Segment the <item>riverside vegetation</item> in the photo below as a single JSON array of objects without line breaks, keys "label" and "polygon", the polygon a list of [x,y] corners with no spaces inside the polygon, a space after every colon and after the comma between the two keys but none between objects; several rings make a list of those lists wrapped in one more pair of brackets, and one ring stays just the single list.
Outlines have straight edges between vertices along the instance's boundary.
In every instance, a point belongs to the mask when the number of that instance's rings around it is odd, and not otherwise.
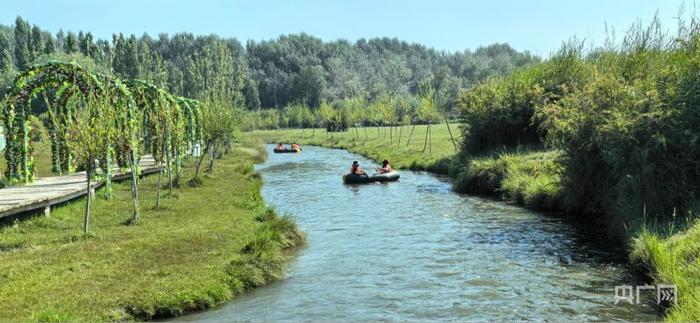
[{"label": "riverside vegetation", "polygon": [[449,137],[441,136],[440,148],[430,153],[420,149],[401,148],[385,136],[364,138],[352,132],[319,134],[309,130],[258,131],[251,133],[272,142],[287,141],[347,148],[378,160],[389,158],[398,166],[413,169],[430,169],[444,173],[447,165],[457,191],[495,195],[537,209],[561,211],[581,221],[601,227],[618,240],[631,241],[632,261],[659,283],[676,284],[679,289],[679,304],[670,308],[666,319],[684,321],[700,320],[700,263],[697,256],[700,249],[696,211],[700,205],[700,96],[700,79],[700,25],[694,16],[680,23],[677,35],[666,34],[656,19],[649,26],[633,25],[619,44],[609,40],[604,47],[585,50],[585,43],[572,39],[549,59],[517,70],[507,75],[488,78],[462,94],[457,101],[461,122],[458,152],[451,145]]},{"label": "riverside vegetation", "polygon": [[455,152],[445,125],[432,126],[432,153],[423,153],[423,148],[426,144],[424,139],[427,132],[427,125],[416,125],[418,126],[384,127],[370,127],[342,132],[327,132],[323,129],[297,129],[259,130],[246,133],[246,135],[270,143],[282,142],[287,143],[296,142],[302,144],[344,149],[361,154],[377,161],[385,159],[390,160],[395,168],[399,168],[415,170],[425,170],[441,174],[447,174],[450,161]]},{"label": "riverside vegetation", "polygon": [[[1,166],[0,186],[31,182],[35,177],[69,173],[83,169],[108,181],[95,200],[86,199],[83,234],[78,234],[80,205],[72,203],[54,210],[51,218],[34,217],[2,227],[0,255],[3,259],[3,301],[0,316],[6,320],[101,320],[146,319],[177,314],[214,305],[242,290],[265,283],[280,274],[281,249],[297,243],[301,236],[288,219],[280,219],[264,209],[256,191],[259,184],[244,161],[228,155],[215,168],[211,157],[206,176],[199,178],[199,170],[206,156],[214,157],[227,150],[233,140],[216,110],[224,104],[231,114],[221,113],[238,126],[266,114],[273,115],[275,110],[254,111],[259,108],[294,106],[321,111],[337,131],[351,120],[378,126],[391,125],[384,119],[407,123],[388,132],[393,146],[394,136],[407,139],[406,152],[418,149],[438,156],[415,159],[408,166],[446,172],[448,152],[441,155],[444,134],[451,137],[450,147],[456,148],[452,131],[434,125],[455,116],[455,112],[437,109],[454,105],[460,89],[473,86],[476,82],[540,60],[526,52],[518,52],[505,43],[448,54],[418,45],[387,38],[324,42],[306,34],[282,36],[274,40],[241,44],[237,40],[183,33],[170,36],[161,33],[158,38],[114,35],[112,42],[94,38],[90,32],[52,34],[18,17],[13,26],[0,26],[0,94],[3,98],[2,120],[8,140]],[[110,186],[109,177],[110,161],[125,169],[143,153],[151,153],[166,170],[168,194],[161,194],[162,175]],[[328,102],[350,103],[360,97],[373,98],[372,119],[363,121],[335,111]],[[416,119],[386,112],[396,96],[406,111],[419,107]],[[186,150],[196,142],[202,145],[204,157],[181,166]],[[409,130],[427,134],[423,148],[408,142]],[[231,181],[238,186],[226,186],[227,200],[213,202],[199,195],[213,196]],[[103,173],[99,174],[94,158],[100,158]],[[194,175],[188,186],[179,179]],[[203,237],[204,230],[216,233],[211,237]],[[224,202],[226,208],[209,209]],[[131,217],[121,211],[131,209]]]},{"label": "riverside vegetation", "polygon": [[[678,33],[669,37],[655,20],[649,27],[633,26],[619,45],[585,52],[581,43],[571,41],[548,61],[482,83],[461,97],[464,139],[459,160],[464,163],[483,153],[518,144],[543,145],[556,152],[550,157],[558,166],[548,167],[552,178],[559,177],[543,200],[582,219],[608,228],[614,236],[632,239],[633,261],[648,268],[657,282],[679,285],[679,304],[671,308],[668,320],[700,320],[697,249],[697,210],[700,205],[700,144],[700,117],[697,76],[700,71],[700,31],[697,19],[693,17],[685,23],[681,22]],[[455,172],[457,186],[472,190],[480,182],[470,180],[482,170],[468,163]]]},{"label": "riverside vegetation", "polygon": [[[140,223],[133,225],[124,225],[130,220],[130,184],[114,183],[112,200],[95,198],[91,234],[85,236],[80,230],[83,206],[81,202],[72,202],[53,210],[50,217],[38,216],[3,227],[0,231],[0,278],[3,287],[0,291],[0,318],[4,321],[96,321],[135,319],[140,320],[179,315],[185,312],[215,306],[250,288],[263,285],[282,276],[286,257],[284,250],[302,243],[305,238],[290,218],[278,216],[266,206],[260,194],[261,181],[251,165],[264,159],[264,150],[238,146],[222,157],[210,175],[203,176],[198,187],[181,186],[170,196],[164,197],[159,208],[147,207],[142,210]],[[141,201],[155,201],[157,176],[152,175],[141,180],[139,186]],[[182,169],[186,176],[194,175],[193,162]]]},{"label": "riverside vegetation", "polygon": [[[62,175],[85,169],[87,179],[86,198],[55,208],[50,217],[24,217],[0,226],[1,298],[0,319],[10,321],[93,321],[147,319],[172,316],[217,305],[250,288],[262,285],[281,276],[285,259],[284,250],[303,242],[304,237],[291,219],[279,217],[264,205],[259,191],[261,183],[251,164],[264,158],[264,152],[248,147],[233,147],[240,124],[240,109],[233,106],[225,94],[210,88],[205,102],[176,96],[146,81],[134,79],[124,81],[112,74],[101,74],[74,62],[53,61],[32,66],[18,75],[2,97],[2,120],[8,141],[4,149],[6,185],[19,185],[32,182],[38,173]],[[139,180],[138,157],[151,153],[162,170],[158,175]],[[131,175],[127,185],[111,183],[112,166],[127,169]],[[96,196],[91,194],[90,182],[98,178],[105,183]],[[36,117],[32,108],[42,95],[45,111]],[[186,153],[196,146],[202,147],[200,156],[194,157]],[[200,168],[206,160],[206,175],[200,176]]]},{"label": "riverside vegetation", "polygon": [[[190,34],[161,35],[157,38],[115,35],[112,43],[93,39],[91,33],[58,33],[56,37],[18,18],[14,27],[0,26],[0,84],[7,85],[19,71],[55,60],[77,62],[94,75],[144,80],[161,86],[170,93],[207,102],[213,99],[249,109],[236,112],[244,131],[269,142],[284,141],[346,148],[376,159],[388,158],[398,167],[427,170],[450,175],[457,191],[490,195],[537,209],[559,211],[608,231],[616,240],[631,241],[632,260],[659,282],[679,285],[680,301],[668,311],[668,320],[700,320],[697,211],[700,204],[700,132],[700,88],[700,26],[695,16],[679,19],[677,34],[667,35],[655,19],[649,26],[633,25],[619,42],[611,38],[603,47],[586,49],[585,43],[572,39],[545,61],[500,44],[448,55],[393,39],[325,42],[302,33],[244,46],[237,41],[214,36],[196,37]],[[38,161],[52,158],[49,152],[36,151],[35,170],[41,174],[52,170]],[[29,108],[37,115],[49,111],[49,105],[35,99]],[[447,127],[458,118],[459,127]]]}]

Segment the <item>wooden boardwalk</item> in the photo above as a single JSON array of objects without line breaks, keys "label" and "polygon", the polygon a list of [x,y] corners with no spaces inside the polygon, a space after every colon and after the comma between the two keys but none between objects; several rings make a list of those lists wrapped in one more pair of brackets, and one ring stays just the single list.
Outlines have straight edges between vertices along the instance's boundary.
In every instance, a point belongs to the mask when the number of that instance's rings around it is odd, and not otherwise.
[{"label": "wooden boardwalk", "polygon": [[[75,174],[40,178],[33,182],[25,185],[16,186],[0,189],[0,218],[6,217],[24,212],[36,210],[42,210],[48,215],[51,206],[60,203],[85,195],[87,182],[84,171]],[[156,164],[154,158],[150,155],[145,155],[141,157],[140,165],[142,174],[157,172],[159,169]],[[119,170],[115,170],[112,179],[117,180],[130,177],[130,172],[121,173]],[[97,188],[103,184],[101,181],[96,181],[93,188]]]}]

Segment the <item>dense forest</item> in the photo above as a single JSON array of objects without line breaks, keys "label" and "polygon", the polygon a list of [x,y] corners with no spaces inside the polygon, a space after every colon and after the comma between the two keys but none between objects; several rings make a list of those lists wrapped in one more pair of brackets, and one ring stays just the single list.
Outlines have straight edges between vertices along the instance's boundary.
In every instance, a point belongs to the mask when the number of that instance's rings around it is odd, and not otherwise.
[{"label": "dense forest", "polygon": [[280,108],[295,104],[316,108],[323,102],[359,98],[370,103],[383,96],[410,96],[418,93],[420,82],[432,81],[443,104],[451,109],[456,101],[460,90],[468,88],[492,75],[503,75],[521,66],[541,60],[527,52],[518,52],[506,44],[496,44],[462,52],[448,53],[390,38],[361,39],[355,42],[340,40],[326,42],[306,34],[285,35],[272,40],[249,41],[244,45],[238,40],[214,35],[196,36],[190,33],[181,33],[173,35],[161,34],[156,37],[114,34],[111,40],[97,39],[88,31],[51,33],[19,17],[13,26],[0,26],[0,85],[5,85],[20,71],[33,64],[54,61],[75,61],[94,72],[114,75],[126,79],[142,79],[167,88],[171,93],[196,99],[220,98],[249,109]]}]

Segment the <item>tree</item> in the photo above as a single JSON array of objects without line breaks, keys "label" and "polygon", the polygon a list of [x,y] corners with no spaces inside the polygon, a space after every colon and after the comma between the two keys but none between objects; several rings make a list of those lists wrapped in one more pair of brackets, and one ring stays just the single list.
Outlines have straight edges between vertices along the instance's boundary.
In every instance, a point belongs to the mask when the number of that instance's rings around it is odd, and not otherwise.
[{"label": "tree", "polygon": [[0,32],[0,73],[1,73],[10,69],[14,69],[14,67],[11,54],[9,50],[10,48],[9,43],[6,37]]},{"label": "tree", "polygon": [[397,122],[398,116],[397,118],[396,100],[392,99],[382,106],[382,110],[380,111],[382,119],[385,124],[388,128],[390,139],[390,143],[393,143],[393,127]]},{"label": "tree", "polygon": [[418,113],[418,117],[428,123],[426,130],[425,142],[424,143],[423,152],[428,148],[430,153],[432,150],[432,141],[431,126],[437,116],[437,101],[435,92],[432,86],[429,82],[423,82],[420,86],[420,107]]},{"label": "tree", "polygon": [[112,35],[111,44],[105,40],[94,39],[90,31],[66,32],[60,31],[54,36],[18,17],[15,24],[13,39],[9,39],[14,64],[21,69],[25,69],[42,55],[58,52],[69,54],[79,53],[93,59],[99,64],[114,68],[114,72],[121,77],[146,79],[177,94],[199,99],[207,99],[213,96],[231,101],[234,106],[246,106],[250,109],[265,108],[282,108],[295,103],[301,103],[316,109],[324,99],[330,103],[358,96],[372,103],[384,94],[392,97],[418,94],[421,81],[433,78],[439,102],[453,106],[461,89],[471,87],[476,83],[491,76],[509,73],[514,69],[540,60],[526,52],[517,52],[506,44],[495,44],[474,50],[446,54],[431,48],[390,38],[361,39],[354,43],[343,40],[327,42],[307,34],[285,35],[273,40],[260,42],[249,41],[244,48],[238,40],[214,35],[196,36],[190,33],[181,33],[171,36],[162,33],[156,40],[146,34],[139,36]]},{"label": "tree", "polygon": [[17,17],[15,23],[14,51],[15,57],[15,61],[19,69],[22,70],[28,67],[32,60],[30,49],[31,33],[29,24],[24,20],[20,17]]},{"label": "tree", "polygon": [[195,166],[195,175],[190,184],[199,186],[200,182],[199,176],[201,164],[208,155],[211,159],[208,173],[213,170],[214,159],[219,148],[220,148],[234,137],[235,132],[239,129],[240,119],[234,108],[225,102],[219,101],[210,101],[202,105],[201,110],[201,121],[204,147],[201,155],[197,160]]},{"label": "tree", "polygon": [[44,43],[43,51],[44,49],[44,54],[48,55],[54,53],[56,50],[55,43],[53,37],[51,33],[47,31],[44,31],[43,33],[42,31]]},{"label": "tree", "polygon": [[376,126],[377,134],[377,138],[381,138],[381,133],[380,126],[385,125],[386,121],[384,118],[384,111],[388,110],[388,106],[390,103],[390,99],[388,95],[382,95],[372,104],[368,108],[368,121],[372,122]]},{"label": "tree", "polygon": [[324,76],[325,72],[322,66],[315,65],[313,66],[306,66],[302,67],[294,82],[294,87],[292,99],[294,101],[302,102],[313,108],[319,107],[323,98],[323,94],[326,84]]},{"label": "tree", "polygon": [[95,160],[107,155],[110,144],[114,134],[114,114],[109,101],[105,98],[97,98],[93,97],[89,99],[84,108],[75,110],[73,124],[68,132],[69,140],[73,143],[72,152],[77,161],[82,164],[85,170],[87,179],[86,196],[86,204],[84,216],[84,233],[88,235],[89,229],[89,223],[90,209],[92,197],[92,179],[97,168]]},{"label": "tree", "polygon": [[354,98],[345,100],[348,107],[347,120],[348,124],[355,129],[355,140],[359,140],[359,133],[358,128],[359,124],[363,121],[363,114],[362,103],[363,103],[359,97]]},{"label": "tree", "polygon": [[[119,111],[116,118],[116,124],[114,138],[114,147],[123,153],[121,157],[127,161],[130,171],[131,182],[130,185],[133,205],[131,223],[138,222],[140,218],[139,201],[137,181],[138,171],[138,160],[139,148],[141,145],[142,121],[143,113],[134,105],[129,105]],[[123,105],[125,102],[121,102]]]},{"label": "tree", "polygon": [[72,32],[68,32],[66,37],[65,40],[63,50],[64,52],[70,54],[79,52],[79,46],[78,41],[76,35]]},{"label": "tree", "polygon": [[138,79],[141,75],[141,70],[138,55],[138,50],[136,37],[133,34],[127,41],[121,33],[117,35],[113,35],[114,57],[112,65],[114,71],[118,76],[129,79]]},{"label": "tree", "polygon": [[259,97],[258,86],[256,82],[253,78],[247,77],[245,79],[245,83],[243,91],[246,106],[248,109],[255,110],[260,109],[261,105],[260,99]]},{"label": "tree", "polygon": [[336,119],[337,111],[333,109],[331,105],[326,102],[322,102],[318,110],[318,115],[321,121],[326,128],[329,133],[335,128],[334,123]]},{"label": "tree", "polygon": [[[413,108],[411,105],[411,103],[407,97],[399,97],[396,101],[396,113],[399,124],[399,132],[397,142],[397,146],[400,146],[403,133],[404,126],[410,126],[413,118]],[[410,137],[408,140],[410,141]]]},{"label": "tree", "polygon": [[45,49],[45,45],[44,35],[41,30],[38,26],[34,25],[31,32],[30,51],[30,56],[32,62],[38,57],[44,53]]},{"label": "tree", "polygon": [[96,51],[95,45],[93,42],[93,35],[89,32],[86,33],[80,32],[78,36],[78,44],[79,50],[84,56],[89,57],[96,58],[98,54]]},{"label": "tree", "polygon": [[64,50],[65,48],[66,33],[61,29],[60,28],[56,35],[56,45],[58,49]]}]

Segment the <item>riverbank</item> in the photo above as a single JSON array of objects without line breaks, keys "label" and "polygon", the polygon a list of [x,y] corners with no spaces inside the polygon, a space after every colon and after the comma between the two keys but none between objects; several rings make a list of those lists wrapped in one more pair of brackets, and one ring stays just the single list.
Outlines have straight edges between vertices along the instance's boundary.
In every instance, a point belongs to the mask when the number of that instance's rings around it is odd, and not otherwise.
[{"label": "riverbank", "polygon": [[666,314],[667,321],[682,322],[700,321],[700,260],[698,256],[700,252],[700,222],[696,221],[688,229],[665,238],[660,234],[646,229],[634,241],[631,256],[632,262],[639,266],[653,278],[655,284],[676,285],[678,292],[677,305],[673,305]]},{"label": "riverbank", "polygon": [[492,156],[484,156],[472,158],[463,164],[455,163],[450,173],[455,191],[462,193],[492,196],[530,209],[542,211],[562,211],[562,188],[560,175],[561,167],[557,162],[559,155],[558,151],[524,150],[523,151],[505,152],[499,153]]},{"label": "riverbank", "polygon": [[[355,321],[409,321],[438,319],[442,321],[511,320],[645,321],[660,320],[653,309],[646,306],[637,309],[612,305],[612,287],[622,281],[629,282],[626,264],[615,261],[617,253],[605,248],[569,222],[491,200],[454,193],[448,182],[429,173],[402,171],[401,182],[382,185],[343,185],[340,180],[346,160],[357,160],[365,166],[373,161],[345,150],[306,146],[300,154],[271,154],[265,163],[256,168],[264,178],[263,197],[283,213],[292,213],[301,227],[309,232],[310,242],[295,260],[288,279],[248,294],[222,307],[193,315],[187,320],[232,321],[326,320]],[[546,295],[547,302],[543,305],[542,298],[526,295]]]},{"label": "riverbank", "polygon": [[[446,129],[443,124],[443,133],[440,144],[433,146],[441,148],[431,155],[419,149],[411,150],[394,150],[389,142],[376,137],[373,141],[358,140],[352,130],[344,133],[336,133],[331,136],[320,130],[291,130],[257,131],[249,134],[270,143],[279,141],[287,143],[294,141],[304,144],[310,144],[334,148],[344,148],[378,161],[389,156],[397,167],[409,169],[437,169],[437,173],[442,174],[450,173],[454,188],[458,192],[490,196],[512,202],[531,209],[552,211],[563,210],[562,199],[561,167],[557,161],[561,154],[556,151],[527,150],[506,152],[469,159],[465,164],[460,164],[455,161],[453,151],[444,135]],[[700,264],[695,256],[700,245],[700,225],[688,225],[688,230],[665,239],[659,235],[644,231],[634,234],[629,231],[617,236],[623,241],[632,241],[631,257],[633,262],[645,268],[652,279],[658,284],[674,284],[678,286],[680,297],[678,306],[672,306],[667,317],[670,321],[695,321],[700,319]],[[428,161],[442,160],[437,168]],[[365,129],[359,129],[359,135],[363,134]],[[373,129],[369,127],[368,131],[371,135]],[[411,163],[401,162],[409,159]]]},{"label": "riverbank", "polygon": [[[37,216],[0,228],[0,312],[0,321],[91,321],[142,320],[179,315],[187,311],[203,309],[218,305],[248,289],[263,285],[282,276],[286,256],[284,250],[303,243],[304,237],[291,219],[278,216],[266,206],[260,194],[261,180],[253,169],[253,163],[264,160],[264,150],[240,147],[217,162],[212,175],[203,177],[203,184],[196,188],[184,186],[175,190],[173,196],[164,198],[160,209],[154,209],[157,176],[146,177],[140,182],[141,220],[137,225],[127,225],[131,201],[128,182],[114,184],[113,200],[96,199],[92,209],[91,235],[85,237],[81,231],[84,202],[80,200],[53,209],[50,217]],[[183,171],[186,179],[192,170],[187,166]]]},{"label": "riverbank", "polygon": [[258,138],[265,142],[270,143],[282,142],[288,145],[294,142],[304,145],[314,145],[323,147],[345,149],[351,152],[357,153],[378,162],[387,159],[391,161],[394,168],[403,169],[428,171],[438,174],[448,174],[451,160],[456,151],[449,134],[450,130],[455,140],[459,140],[460,133],[457,124],[451,124],[449,132],[445,123],[431,126],[432,139],[426,144],[426,137],[427,126],[423,125],[396,127],[367,127],[351,128],[344,132],[328,132],[324,129],[296,129],[260,130],[247,133],[248,136]]},{"label": "riverbank", "polygon": [[451,124],[448,131],[446,124],[432,125],[432,149],[423,151],[427,126],[419,125],[414,128],[410,144],[406,143],[413,127],[388,128],[364,127],[356,129],[352,128],[345,132],[328,133],[323,129],[290,129],[254,131],[246,134],[268,143],[282,142],[288,145],[294,141],[301,144],[343,149],[360,154],[379,163],[384,159],[390,160],[394,168],[429,171],[437,174],[448,175],[453,179],[455,192],[488,196],[540,211],[559,211],[561,207],[561,187],[559,174],[560,168],[556,162],[558,152],[537,150],[522,150],[472,158],[465,164],[457,163],[456,152],[450,136],[451,131],[459,148],[460,129],[457,124]]}]

